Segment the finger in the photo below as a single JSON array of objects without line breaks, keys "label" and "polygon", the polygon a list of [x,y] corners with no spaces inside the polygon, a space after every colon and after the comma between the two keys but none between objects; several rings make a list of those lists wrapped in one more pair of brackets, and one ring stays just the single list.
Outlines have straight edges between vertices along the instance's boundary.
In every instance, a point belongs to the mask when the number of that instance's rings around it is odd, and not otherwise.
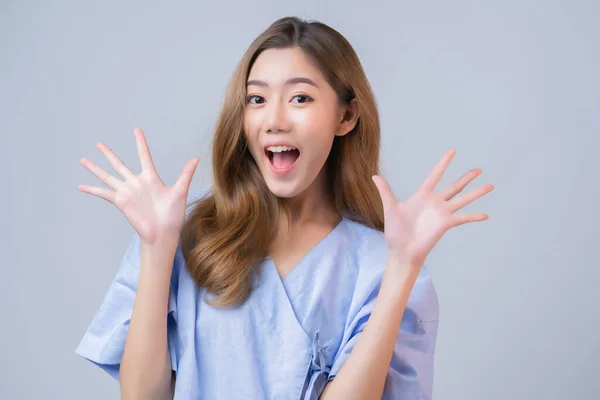
[{"label": "finger", "polygon": [[452,226],[458,226],[466,223],[473,222],[483,221],[488,219],[488,214],[484,213],[480,213],[476,214],[461,214],[453,215],[452,220]]},{"label": "finger", "polygon": [[442,177],[448,165],[452,159],[456,152],[453,148],[452,150],[447,151],[438,162],[432,171],[422,184],[420,189],[428,192],[432,192]]},{"label": "finger", "polygon": [[384,213],[387,213],[389,209],[396,205],[397,201],[389,185],[385,179],[375,174],[372,178],[379,192],[383,205]]},{"label": "finger", "polygon": [[104,183],[108,186],[114,190],[118,190],[122,182],[115,177],[109,174],[101,168],[97,166],[92,162],[85,158],[81,158],[80,163],[97,177]]},{"label": "finger", "polygon": [[107,159],[112,167],[122,178],[126,180],[130,179],[134,177],[134,175],[121,160],[108,146],[103,143],[99,142],[96,146],[100,151]]},{"label": "finger", "polygon": [[463,175],[462,177],[440,193],[440,194],[445,200],[449,200],[453,198],[457,194],[461,192],[472,180],[482,173],[482,169],[478,168],[470,171]]},{"label": "finger", "polygon": [[174,186],[178,188],[181,191],[187,191],[190,185],[197,166],[199,162],[199,158],[195,157],[188,161],[184,167],[180,176]]},{"label": "finger", "polygon": [[494,189],[494,187],[492,184],[488,184],[481,187],[475,190],[462,195],[460,197],[452,199],[453,200],[448,201],[448,205],[453,213],[454,212],[461,209],[475,200],[480,197],[484,195]]},{"label": "finger", "polygon": [[104,188],[94,187],[86,185],[79,185],[78,188],[82,192],[94,195],[103,199],[109,202],[114,205],[115,203],[115,192],[109,190]]},{"label": "finger", "polygon": [[143,132],[140,128],[135,128],[134,131],[135,139],[141,166],[144,171],[156,172],[148,145],[145,136]]}]

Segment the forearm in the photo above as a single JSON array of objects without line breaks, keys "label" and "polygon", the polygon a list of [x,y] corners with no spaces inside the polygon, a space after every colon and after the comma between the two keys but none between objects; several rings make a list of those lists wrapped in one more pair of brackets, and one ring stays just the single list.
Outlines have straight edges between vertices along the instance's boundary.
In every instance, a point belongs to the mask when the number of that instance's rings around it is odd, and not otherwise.
[{"label": "forearm", "polygon": [[120,369],[121,398],[129,400],[138,399],[172,399],[171,364],[167,341],[167,323],[168,301],[173,260],[177,244],[177,237],[163,240],[153,245],[142,244],[141,250],[140,275],[130,323]]},{"label": "forearm", "polygon": [[418,275],[418,269],[408,266],[399,265],[393,257],[389,256],[379,293],[372,312],[366,325],[349,357],[333,380],[327,384],[320,398],[321,400],[340,399],[381,399],[387,374],[393,353],[403,315],[410,293]]}]

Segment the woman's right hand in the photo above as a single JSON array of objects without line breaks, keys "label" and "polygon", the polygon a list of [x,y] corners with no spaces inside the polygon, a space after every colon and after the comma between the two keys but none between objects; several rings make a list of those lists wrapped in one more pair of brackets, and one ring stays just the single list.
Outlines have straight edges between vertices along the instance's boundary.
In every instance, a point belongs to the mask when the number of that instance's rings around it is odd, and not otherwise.
[{"label": "woman's right hand", "polygon": [[114,205],[122,212],[139,235],[142,242],[152,244],[164,236],[174,235],[178,236],[185,217],[186,203],[190,184],[199,160],[198,158],[193,158],[186,163],[180,176],[175,184],[171,188],[165,185],[155,169],[145,137],[141,129],[137,128],[134,131],[142,172],[138,175],[133,174],[109,147],[100,142],[96,146],[105,156],[113,168],[124,179],[121,180],[109,174],[85,158],[81,158],[80,163],[114,191],[104,188],[82,185],[77,186],[79,190],[102,198]]}]

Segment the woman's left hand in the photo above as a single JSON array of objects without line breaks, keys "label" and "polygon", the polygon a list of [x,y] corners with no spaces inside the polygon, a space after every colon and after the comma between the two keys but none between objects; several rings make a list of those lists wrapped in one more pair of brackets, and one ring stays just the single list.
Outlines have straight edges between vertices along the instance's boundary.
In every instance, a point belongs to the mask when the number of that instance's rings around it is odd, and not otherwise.
[{"label": "woman's left hand", "polygon": [[485,213],[467,214],[453,214],[495,188],[489,184],[455,198],[466,186],[470,182],[481,173],[481,169],[473,169],[445,189],[438,193],[433,192],[454,155],[456,151],[452,149],[446,152],[430,174],[416,192],[404,203],[397,201],[386,180],[376,174],[372,178],[381,196],[384,210],[384,233],[388,248],[395,260],[402,264],[419,270],[432,249],[450,228],[467,223],[486,220],[489,216]]}]

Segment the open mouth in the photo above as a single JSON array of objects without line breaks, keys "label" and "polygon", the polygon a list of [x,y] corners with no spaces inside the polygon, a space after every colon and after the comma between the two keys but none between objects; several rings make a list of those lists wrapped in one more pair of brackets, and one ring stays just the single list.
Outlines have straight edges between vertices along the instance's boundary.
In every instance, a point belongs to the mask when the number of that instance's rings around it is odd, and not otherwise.
[{"label": "open mouth", "polygon": [[266,156],[269,161],[272,168],[276,171],[287,171],[291,169],[295,164],[300,155],[300,151],[296,149],[280,151],[281,152],[275,152],[265,149],[264,151]]}]

